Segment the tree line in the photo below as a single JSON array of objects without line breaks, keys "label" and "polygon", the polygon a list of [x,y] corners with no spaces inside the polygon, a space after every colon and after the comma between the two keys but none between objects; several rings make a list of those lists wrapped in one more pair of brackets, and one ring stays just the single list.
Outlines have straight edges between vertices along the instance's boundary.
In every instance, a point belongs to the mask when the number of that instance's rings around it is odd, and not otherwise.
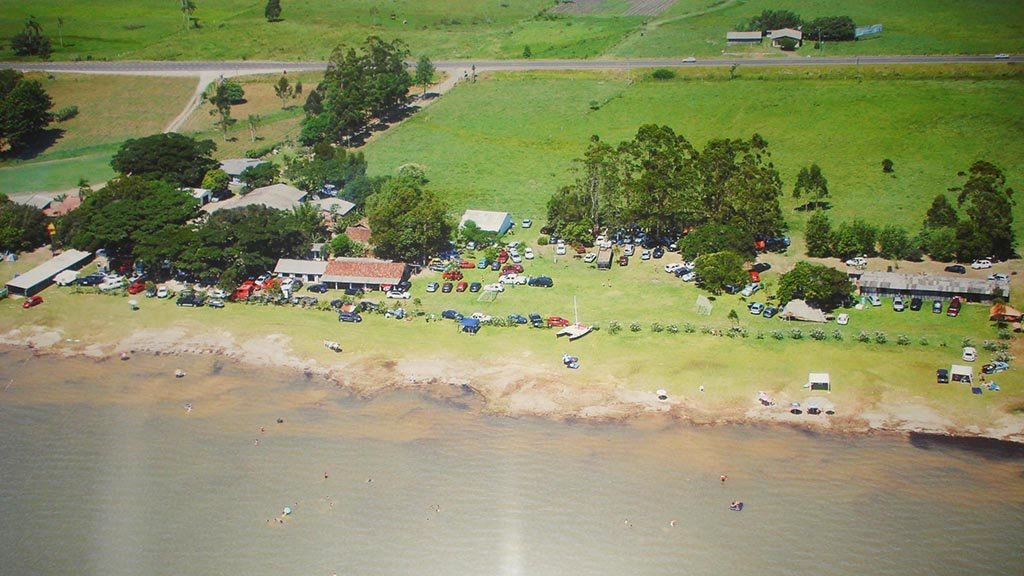
[{"label": "tree line", "polygon": [[815,40],[830,41],[855,41],[855,22],[848,16],[827,16],[815,18],[811,20],[804,20],[797,14],[789,10],[775,10],[765,9],[761,14],[741,23],[737,26],[738,30],[767,32],[784,28],[801,29],[805,37]]}]

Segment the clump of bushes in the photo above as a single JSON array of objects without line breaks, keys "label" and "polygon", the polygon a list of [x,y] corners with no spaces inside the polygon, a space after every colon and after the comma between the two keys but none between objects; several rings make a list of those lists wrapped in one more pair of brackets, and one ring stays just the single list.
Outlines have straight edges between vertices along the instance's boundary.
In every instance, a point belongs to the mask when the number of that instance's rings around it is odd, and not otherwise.
[{"label": "clump of bushes", "polygon": [[621,324],[617,321],[613,320],[608,323],[608,329],[611,334],[616,334],[621,331]]},{"label": "clump of bushes", "polygon": [[661,323],[657,322],[653,322],[650,327],[651,331],[655,333],[659,333],[663,331],[665,329],[664,328]]},{"label": "clump of bushes", "polygon": [[77,116],[79,110],[76,105],[71,105],[59,109],[52,114],[54,120],[58,122],[63,122],[71,119]]},{"label": "clump of bushes", "polygon": [[631,332],[640,332],[642,328],[639,322],[635,321],[631,322],[630,327]]},{"label": "clump of bushes", "polygon": [[669,80],[675,78],[676,75],[674,71],[668,69],[662,68],[655,69],[652,74],[652,77],[657,80]]},{"label": "clump of bushes", "polygon": [[881,331],[877,331],[874,335],[874,339],[876,343],[881,344],[885,344],[887,341],[887,337],[886,333]]},{"label": "clump of bushes", "polygon": [[825,331],[821,329],[815,329],[810,332],[810,337],[815,340],[819,341],[824,340],[827,338]]},{"label": "clump of bushes", "polygon": [[901,346],[904,346],[909,345],[910,341],[909,337],[905,335],[899,335],[897,338],[897,344]]}]

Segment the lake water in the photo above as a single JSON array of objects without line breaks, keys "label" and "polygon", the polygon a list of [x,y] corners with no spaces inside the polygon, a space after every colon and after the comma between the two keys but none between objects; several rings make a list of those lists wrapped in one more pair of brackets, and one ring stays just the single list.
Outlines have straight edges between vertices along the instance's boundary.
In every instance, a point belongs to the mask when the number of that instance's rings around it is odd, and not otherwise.
[{"label": "lake water", "polygon": [[[1024,451],[995,443],[967,449],[929,438],[847,437],[776,428],[687,426],[661,417],[623,424],[554,422],[483,415],[472,396],[440,400],[407,390],[361,399],[315,378],[250,368],[210,358],[137,357],[128,362],[36,358],[19,351],[0,352],[0,571],[11,575],[268,574],[456,575],[867,574],[1024,574]],[[727,509],[733,499],[747,504],[741,513]],[[180,366],[189,372],[182,380],[171,375]],[[278,522],[285,505],[293,514]]]}]

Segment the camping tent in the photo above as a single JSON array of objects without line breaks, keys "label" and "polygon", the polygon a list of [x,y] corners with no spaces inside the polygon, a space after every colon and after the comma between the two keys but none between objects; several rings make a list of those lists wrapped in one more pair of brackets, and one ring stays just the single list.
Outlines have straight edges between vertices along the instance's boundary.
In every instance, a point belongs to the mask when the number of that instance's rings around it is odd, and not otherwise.
[{"label": "camping tent", "polygon": [[951,380],[955,382],[972,383],[973,379],[973,368],[969,366],[952,364],[951,369]]},{"label": "camping tent", "polygon": [[786,304],[779,316],[785,320],[795,320],[822,323],[828,322],[825,314],[820,310],[809,306],[805,300],[792,300]]},{"label": "camping tent", "polygon": [[1006,304],[995,304],[990,309],[990,321],[1015,322],[1021,322],[1024,315],[1018,310]]},{"label": "camping tent", "polygon": [[461,331],[468,333],[475,334],[479,331],[480,327],[480,322],[478,319],[470,317],[464,317],[461,321]]},{"label": "camping tent", "polygon": [[809,386],[808,387],[813,390],[820,390],[831,391],[830,377],[830,373],[809,373],[808,382]]}]

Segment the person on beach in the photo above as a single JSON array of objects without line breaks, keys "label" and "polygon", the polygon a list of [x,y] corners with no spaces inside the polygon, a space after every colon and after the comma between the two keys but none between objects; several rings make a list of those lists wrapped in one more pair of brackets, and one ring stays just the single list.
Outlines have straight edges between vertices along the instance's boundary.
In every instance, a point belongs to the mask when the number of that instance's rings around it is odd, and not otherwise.
[{"label": "person on beach", "polygon": [[728,478],[727,475],[723,474],[720,477],[720,481],[723,483],[725,483]]}]

